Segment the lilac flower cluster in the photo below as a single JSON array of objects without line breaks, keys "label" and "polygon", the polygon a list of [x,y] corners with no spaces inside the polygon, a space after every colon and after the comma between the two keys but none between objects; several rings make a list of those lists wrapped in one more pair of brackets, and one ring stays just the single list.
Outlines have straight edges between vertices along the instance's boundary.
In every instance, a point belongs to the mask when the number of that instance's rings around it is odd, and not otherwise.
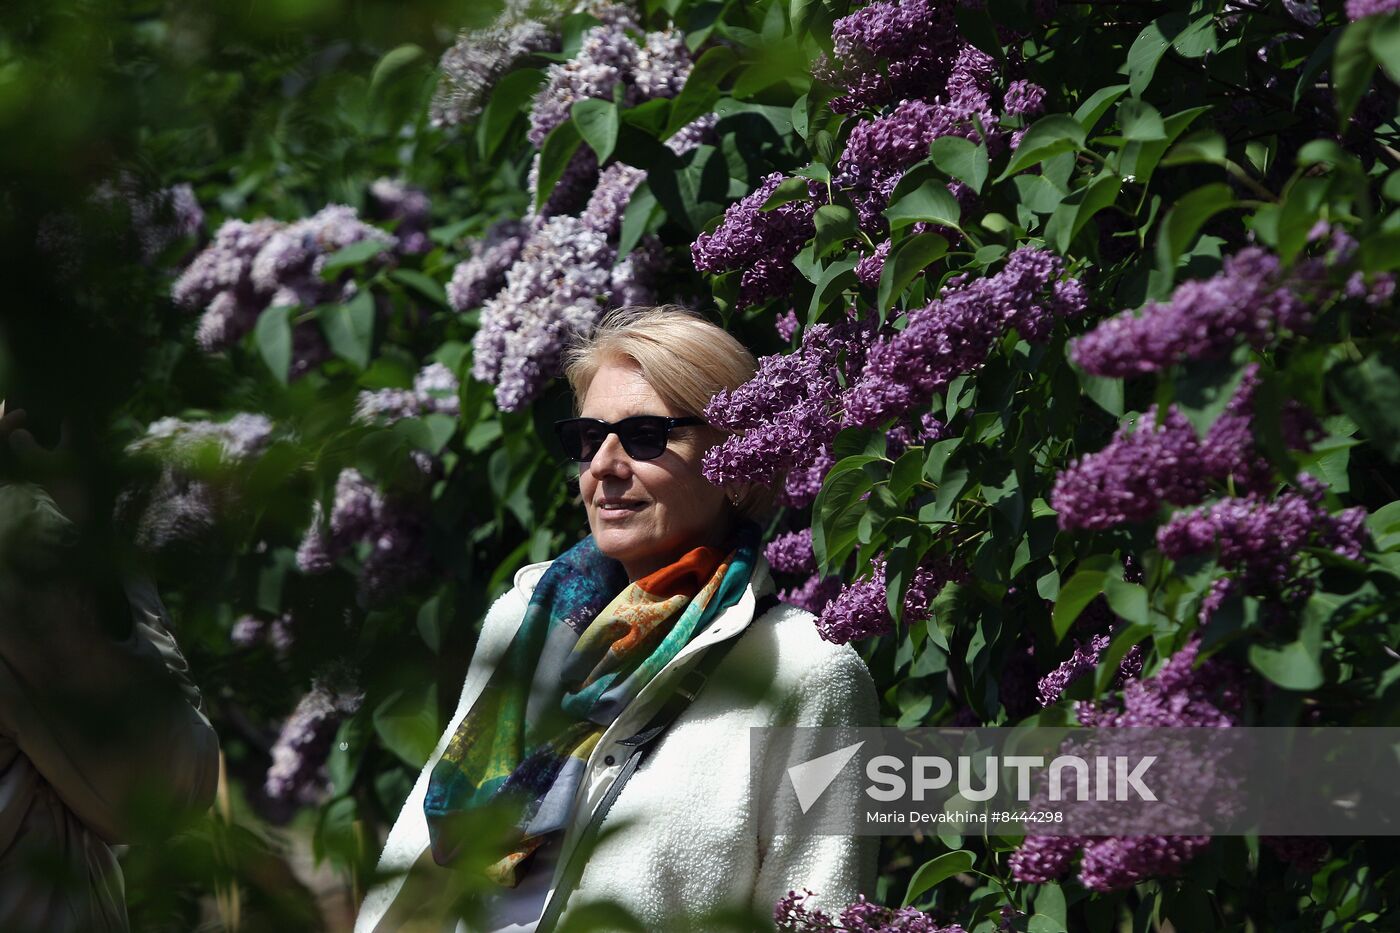
[{"label": "lilac flower cluster", "polygon": [[447,288],[449,302],[454,310],[461,312],[477,307],[497,293],[505,284],[507,273],[519,258],[529,233],[527,224],[519,220],[507,219],[493,224],[487,231],[484,237],[469,244],[471,257],[456,266]]},{"label": "lilac flower cluster", "polygon": [[924,0],[879,0],[835,21],[832,32],[834,60],[819,60],[813,72],[826,82],[843,88],[845,92],[830,103],[836,113],[848,113],[898,100],[934,93],[944,86],[959,52],[958,31],[953,15],[955,5]]},{"label": "lilac flower cluster", "polygon": [[158,456],[162,462],[161,471],[154,485],[148,490],[129,489],[121,495],[117,511],[124,520],[132,522],[134,542],[141,548],[159,552],[173,545],[198,542],[210,534],[237,499],[235,490],[196,475],[192,469],[210,455],[223,467],[232,467],[258,456],[269,444],[273,429],[272,421],[259,414],[239,413],[224,422],[188,421],[171,417],[151,422],[145,435],[127,446],[128,453]]},{"label": "lilac flower cluster", "polygon": [[277,660],[284,660],[289,656],[294,640],[292,616],[288,613],[282,613],[270,621],[253,615],[245,615],[236,620],[230,632],[230,641],[235,647],[247,649],[265,644],[269,646]]},{"label": "lilac flower cluster", "polygon": [[1043,111],[1046,94],[1046,89],[1027,80],[1015,80],[1009,84],[1003,98],[1003,112],[1008,116],[1027,118],[1037,116]]},{"label": "lilac flower cluster", "polygon": [[[1146,728],[1204,727],[1228,728],[1238,723],[1244,700],[1244,683],[1238,670],[1229,663],[1212,657],[1196,667],[1200,644],[1197,637],[1190,641],[1151,678],[1130,680],[1118,701],[1078,702],[1074,707],[1081,724],[1087,727]],[[1009,861],[1013,877],[1020,882],[1045,883],[1067,875],[1076,856],[1080,857],[1078,877],[1085,886],[1096,891],[1122,890],[1149,878],[1174,876],[1211,843],[1209,837],[1176,835],[1154,836],[1065,836],[1031,836]]]},{"label": "lilac flower cluster", "polygon": [[792,201],[766,212],[760,209],[785,179],[779,172],[766,177],[758,189],[728,207],[718,228],[712,232],[700,234],[690,248],[696,270],[713,274],[741,269],[739,305],[745,307],[783,293],[797,274],[790,261],[815,232],[813,220],[816,203],[807,199]]},{"label": "lilac flower cluster", "polygon": [[344,718],[357,712],[365,698],[363,692],[342,682],[344,677],[327,676],[316,679],[283,724],[271,752],[272,762],[265,777],[264,791],[273,800],[286,800],[315,807],[323,802],[331,790],[325,764],[335,734]]},{"label": "lilac flower cluster", "polygon": [[765,547],[764,555],[774,572],[799,575],[808,575],[816,571],[816,563],[813,548],[811,527],[799,531],[786,533],[777,536]]},{"label": "lilac flower cluster", "polygon": [[992,276],[971,280],[951,280],[944,293],[924,308],[910,312],[905,330],[874,342],[858,380],[845,397],[845,425],[875,426],[894,416],[923,407],[956,376],[981,368],[996,341],[1011,327],[1030,341],[1046,340],[1056,319],[1081,314],[1087,302],[1085,290],[1077,280],[1064,277],[1064,260],[1050,252],[1024,246],[1010,255],[1005,266]]},{"label": "lilac flower cluster", "polygon": [[171,246],[182,239],[198,235],[203,228],[205,216],[190,184],[180,184],[163,189],[149,190],[131,173],[122,173],[115,182],[109,181],[98,186],[92,197],[93,202],[103,207],[125,209],[143,260],[148,263],[154,262]]},{"label": "lilac flower cluster", "polygon": [[1348,20],[1354,22],[1367,17],[1378,16],[1400,11],[1400,0],[1347,0],[1345,7]]},{"label": "lilac flower cluster", "polygon": [[835,918],[825,911],[806,902],[817,895],[804,888],[801,893],[791,889],[774,907],[774,921],[780,933],[909,933],[965,933],[964,928],[956,924],[945,926],[938,925],[929,915],[912,907],[893,909],[867,901],[863,894],[854,902],[841,909]]},{"label": "lilac flower cluster", "polygon": [[390,422],[432,414],[458,415],[460,410],[459,385],[455,375],[443,363],[431,363],[423,368],[415,377],[412,389],[389,388],[373,391],[361,391],[357,399],[355,419],[363,423]]},{"label": "lilac flower cluster", "polygon": [[539,18],[549,10],[536,4],[512,2],[497,20],[486,27],[462,30],[454,44],[442,55],[439,66],[441,78],[430,106],[430,122],[437,127],[461,124],[475,118],[482,108],[485,94],[509,70],[533,53],[559,50],[560,40],[556,30]]},{"label": "lilac flower cluster", "polygon": [[1051,505],[1057,512],[1062,530],[1100,530],[1153,518],[1164,503],[1187,505],[1198,503],[1205,496],[1205,478],[1201,473],[1202,448],[1193,426],[1174,406],[1168,409],[1165,419],[1158,425],[1155,405],[1139,418],[1134,430],[1125,422],[1104,449],[1078,459],[1059,475],[1051,495]]},{"label": "lilac flower cluster", "polygon": [[360,598],[368,605],[381,604],[403,589],[423,579],[428,564],[427,541],[427,523],[420,510],[405,502],[387,497],[357,470],[348,467],[338,476],[330,516],[326,521],[319,503],[314,507],[314,515],[296,554],[297,565],[304,573],[315,574],[330,570],[336,561],[362,542],[369,546],[359,574]]},{"label": "lilac flower cluster", "polygon": [[990,134],[997,124],[991,109],[992,80],[995,73],[993,59],[969,45],[959,52],[948,80],[946,100],[931,102],[919,99],[903,100],[891,113],[860,122],[850,134],[833,178],[833,183],[845,190],[856,204],[862,228],[873,234],[884,229],[885,222],[881,214],[905,169],[927,156],[931,142],[949,135],[978,140],[977,120]]},{"label": "lilac flower cluster", "polygon": [[[1076,640],[1072,655],[1053,670],[1040,679],[1037,685],[1038,701],[1042,707],[1047,707],[1057,702],[1071,682],[1094,670],[1112,638],[1106,634],[1091,636],[1089,643],[1085,645]],[[1140,645],[1133,645],[1121,660],[1114,684],[1120,685],[1141,673],[1144,657]]]},{"label": "lilac flower cluster", "polygon": [[1302,332],[1312,323],[1314,300],[1326,292],[1315,278],[1316,266],[1302,263],[1292,274],[1284,271],[1277,257],[1258,247],[1248,247],[1226,260],[1220,273],[1208,279],[1184,282],[1175,289],[1168,304],[1148,303],[1139,314],[1125,312],[1106,320],[1071,344],[1071,360],[1084,371],[1098,376],[1121,377],[1152,372],[1188,360],[1214,358],[1226,354],[1242,341],[1262,347],[1281,331]]},{"label": "lilac flower cluster", "polygon": [[935,443],[951,436],[951,431],[946,423],[931,413],[924,413],[915,424],[911,419],[896,424],[886,434],[886,452],[889,459],[895,459],[902,455],[908,448],[917,445]]},{"label": "lilac flower cluster", "polygon": [[[325,282],[321,274],[328,256],[348,245],[372,239],[388,249],[397,248],[400,240],[360,220],[352,207],[331,204],[311,217],[288,224],[270,220],[225,222],[217,232],[213,242],[194,259],[173,284],[172,297],[181,307],[203,311],[195,339],[207,353],[227,349],[252,330],[260,314],[269,307],[288,305],[312,306],[349,297],[357,289],[352,280]],[[292,376],[301,375],[330,354],[320,331],[309,323],[294,328]]]},{"label": "lilac flower cluster", "polygon": [[370,216],[375,220],[392,223],[394,232],[399,242],[399,251],[406,255],[424,254],[433,247],[428,231],[431,224],[431,202],[424,190],[387,178],[380,178],[371,184],[369,191]]},{"label": "lilac flower cluster", "polygon": [[[1210,429],[1200,449],[1204,471],[1223,482],[1228,480],[1238,492],[1262,494],[1272,489],[1275,470],[1254,441],[1253,426],[1256,393],[1260,384],[1259,365],[1251,363],[1246,369],[1235,394]],[[1282,440],[1289,449],[1308,449],[1323,433],[1321,425],[1310,411],[1296,400],[1288,399],[1280,412]]]},{"label": "lilac flower cluster", "polygon": [[[822,638],[833,643],[842,644],[889,632],[894,624],[888,608],[885,561],[883,555],[873,559],[869,575],[844,586],[841,591],[821,612],[816,624]],[[903,606],[905,619],[911,622],[928,618],[933,600],[948,582],[964,582],[969,578],[967,566],[950,558],[930,558],[921,563],[907,589]]]},{"label": "lilac flower cluster", "polygon": [[784,484],[784,500],[795,505],[812,501],[832,461],[829,446],[841,426],[835,411],[842,390],[841,381],[859,371],[873,326],[869,321],[848,320],[838,324],[819,324],[803,332],[802,344],[794,353],[763,356],[754,378],[733,390],[716,393],[704,413],[711,424],[735,433],[705,454],[701,470],[712,483],[758,483],[772,488]]},{"label": "lilac flower cluster", "polygon": [[1246,589],[1258,593],[1274,592],[1293,580],[1304,546],[1317,546],[1354,560],[1360,558],[1367,539],[1365,508],[1359,506],[1332,515],[1323,503],[1324,485],[1306,473],[1295,480],[1300,489],[1286,492],[1271,500],[1259,495],[1222,499],[1203,509],[1179,513],[1157,532],[1157,543],[1163,554],[1174,559],[1214,549],[1223,568],[1239,574]]}]

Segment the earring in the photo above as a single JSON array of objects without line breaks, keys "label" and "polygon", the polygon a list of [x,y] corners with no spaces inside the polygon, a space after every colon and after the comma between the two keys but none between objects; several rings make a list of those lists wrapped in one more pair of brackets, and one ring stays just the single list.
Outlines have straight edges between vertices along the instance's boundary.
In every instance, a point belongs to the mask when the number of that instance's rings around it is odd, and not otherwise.
[{"label": "earring", "polygon": [[739,508],[740,501],[740,497],[738,493],[732,490],[726,494],[729,501],[734,508]]}]

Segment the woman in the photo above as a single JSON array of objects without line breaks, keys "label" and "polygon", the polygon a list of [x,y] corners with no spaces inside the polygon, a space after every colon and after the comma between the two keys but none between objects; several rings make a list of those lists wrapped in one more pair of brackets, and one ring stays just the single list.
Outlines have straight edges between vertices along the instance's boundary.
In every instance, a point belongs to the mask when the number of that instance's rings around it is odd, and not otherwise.
[{"label": "woman", "polygon": [[[719,489],[701,476],[701,456],[724,436],[700,416],[713,395],[750,379],[756,361],[731,335],[684,309],[669,306],[614,311],[571,356],[567,372],[580,417],[558,425],[565,452],[580,463],[579,489],[592,534],[554,561],[525,567],[487,614],[455,715],[390,832],[379,866],[386,880],[364,901],[357,932],[443,928],[426,904],[462,896],[477,912],[460,929],[515,932],[551,928],[555,917],[580,918],[585,904],[610,901],[623,907],[648,930],[703,929],[725,910],[770,918],[774,903],[791,889],[811,888],[820,904],[834,908],[872,891],[875,855],[873,838],[784,834],[780,817],[765,805],[771,789],[749,790],[750,727],[874,725],[877,705],[869,673],[853,649],[821,641],[809,613],[776,602],[753,519],[766,505],[763,489]],[[507,851],[490,853],[468,869],[489,802],[502,803],[515,832]],[[631,740],[659,722],[666,727],[639,766]],[[708,654],[708,686],[687,702]],[[765,762],[791,758],[792,749],[762,750]]]}]

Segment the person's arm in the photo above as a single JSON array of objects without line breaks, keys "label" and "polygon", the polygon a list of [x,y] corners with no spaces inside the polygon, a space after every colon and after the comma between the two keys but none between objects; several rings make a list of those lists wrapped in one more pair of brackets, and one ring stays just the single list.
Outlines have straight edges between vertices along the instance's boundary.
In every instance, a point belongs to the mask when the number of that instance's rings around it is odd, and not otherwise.
[{"label": "person's arm", "polygon": [[[104,605],[86,576],[63,564],[69,537],[61,523],[66,521],[41,489],[9,486],[0,498],[10,531],[2,546],[6,573],[0,603],[0,725],[74,814],[108,842],[130,841],[136,813],[159,817],[179,809],[202,809],[212,804],[217,782],[219,741],[202,710],[199,694],[188,676],[188,667],[168,629],[164,608],[150,583],[130,583],[126,589],[126,605]],[[107,636],[103,612],[131,612],[129,632],[122,640]]]},{"label": "person's arm", "polygon": [[[834,913],[855,900],[858,894],[873,895],[879,839],[873,836],[814,835],[785,831],[796,814],[755,801],[759,811],[759,870],[752,897],[753,909],[771,915],[775,903],[791,890],[810,889],[814,895],[809,905]],[[824,663],[805,672],[788,701],[788,715],[782,717],[789,726],[846,727],[875,725],[878,720],[878,708],[873,683],[865,664],[852,649],[830,652]],[[777,741],[769,746],[764,776],[772,788],[763,799],[774,800],[778,783],[786,780],[786,767],[807,761],[823,752],[806,744],[800,733],[791,743]],[[827,792],[827,801],[834,800],[834,792]]]}]

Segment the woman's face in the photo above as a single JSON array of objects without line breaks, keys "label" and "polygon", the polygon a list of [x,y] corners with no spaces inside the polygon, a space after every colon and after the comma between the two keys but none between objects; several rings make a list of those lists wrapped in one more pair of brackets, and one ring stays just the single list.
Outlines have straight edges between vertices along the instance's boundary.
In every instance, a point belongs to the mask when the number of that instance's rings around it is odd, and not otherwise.
[{"label": "woman's face", "polygon": [[[590,462],[580,464],[580,489],[594,539],[603,553],[622,562],[632,582],[662,567],[696,546],[721,544],[730,530],[724,492],[701,476],[701,457],[713,441],[713,429],[696,425],[672,430],[666,450],[654,460],[636,461],[627,454],[616,434],[610,434]],[[591,382],[581,406],[580,416],[614,423],[634,415],[686,416],[665,403],[633,363],[621,361],[602,364]]]}]

